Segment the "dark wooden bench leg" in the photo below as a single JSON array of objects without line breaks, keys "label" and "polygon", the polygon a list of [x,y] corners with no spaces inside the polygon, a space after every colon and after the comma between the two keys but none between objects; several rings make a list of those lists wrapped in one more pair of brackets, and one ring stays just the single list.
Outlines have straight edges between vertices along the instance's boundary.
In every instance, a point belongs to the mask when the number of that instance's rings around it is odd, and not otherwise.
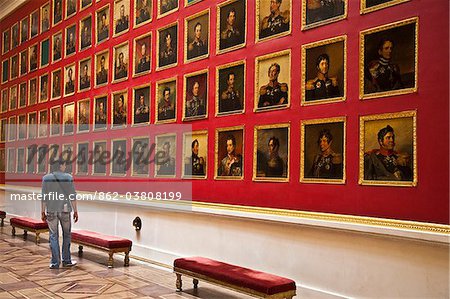
[{"label": "dark wooden bench leg", "polygon": [[126,267],[130,266],[129,265],[129,251],[127,252],[125,252],[124,265]]},{"label": "dark wooden bench leg", "polygon": [[182,290],[182,283],[181,274],[177,273],[176,274],[176,288],[178,292],[181,292]]},{"label": "dark wooden bench leg", "polygon": [[24,230],[24,234],[23,235],[24,239],[27,239],[27,236],[28,234],[26,230]]},{"label": "dark wooden bench leg", "polygon": [[1,227],[4,227],[4,218],[1,218]]},{"label": "dark wooden bench leg", "polygon": [[80,245],[78,247],[78,256],[81,257],[83,253],[83,247],[84,246]]},{"label": "dark wooden bench leg", "polygon": [[40,233],[38,232],[36,232],[36,240],[35,241],[36,245],[38,245],[40,241]]},{"label": "dark wooden bench leg", "polygon": [[194,277],[193,281],[194,289],[197,289],[198,287],[198,283],[199,283],[198,279],[195,279]]},{"label": "dark wooden bench leg", "polygon": [[16,235],[16,231],[14,226],[12,226],[12,236],[15,236]]},{"label": "dark wooden bench leg", "polygon": [[109,254],[108,264],[108,268],[113,268],[113,262],[114,262],[113,260],[113,256],[114,252],[110,251]]}]

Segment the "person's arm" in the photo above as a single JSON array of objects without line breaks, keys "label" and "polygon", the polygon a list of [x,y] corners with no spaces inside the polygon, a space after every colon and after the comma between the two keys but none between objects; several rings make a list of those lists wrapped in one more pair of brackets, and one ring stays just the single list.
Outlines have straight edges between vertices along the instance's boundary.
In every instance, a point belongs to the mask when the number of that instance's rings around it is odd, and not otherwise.
[{"label": "person's arm", "polygon": [[76,195],[77,195],[76,192],[73,181],[73,179],[71,176],[70,190],[69,195],[70,193],[72,197],[71,202],[74,214],[73,216],[75,224],[78,220],[78,213]]}]

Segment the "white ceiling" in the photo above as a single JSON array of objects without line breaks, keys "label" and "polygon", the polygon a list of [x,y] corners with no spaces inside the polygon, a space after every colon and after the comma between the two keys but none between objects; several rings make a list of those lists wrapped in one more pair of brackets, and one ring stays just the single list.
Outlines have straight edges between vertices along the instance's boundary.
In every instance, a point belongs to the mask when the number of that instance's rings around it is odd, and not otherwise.
[{"label": "white ceiling", "polygon": [[0,1],[0,20],[1,20],[12,12],[17,8],[29,0],[1,0]]}]

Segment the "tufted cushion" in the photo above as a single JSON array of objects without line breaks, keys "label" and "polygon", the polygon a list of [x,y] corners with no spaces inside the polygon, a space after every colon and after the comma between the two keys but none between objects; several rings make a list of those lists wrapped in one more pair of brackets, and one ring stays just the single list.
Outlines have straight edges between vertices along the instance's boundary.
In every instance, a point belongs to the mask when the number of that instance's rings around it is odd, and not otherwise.
[{"label": "tufted cushion", "polygon": [[174,267],[181,269],[186,270],[206,276],[210,278],[234,285],[254,290],[264,294],[271,295],[297,289],[294,281],[286,278],[266,273],[221,262],[201,257],[192,257],[190,258],[179,258],[174,261]]},{"label": "tufted cushion", "polygon": [[29,228],[34,229],[48,229],[48,225],[47,222],[44,222],[39,219],[35,219],[24,217],[15,217],[10,219],[10,224],[14,226],[15,225]]},{"label": "tufted cushion", "polygon": [[85,230],[79,230],[75,231],[72,231],[72,241],[79,241],[90,244],[110,249],[118,248],[131,247],[132,245],[132,241],[121,237],[111,236],[103,234]]}]

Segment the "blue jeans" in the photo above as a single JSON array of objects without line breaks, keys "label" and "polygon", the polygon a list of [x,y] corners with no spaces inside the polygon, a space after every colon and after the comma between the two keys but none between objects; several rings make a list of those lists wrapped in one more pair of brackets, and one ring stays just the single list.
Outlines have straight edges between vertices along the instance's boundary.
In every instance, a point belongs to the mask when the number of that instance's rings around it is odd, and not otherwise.
[{"label": "blue jeans", "polygon": [[71,243],[71,218],[70,220],[71,212],[47,212],[47,221],[49,228],[49,238],[51,253],[52,253],[51,264],[53,266],[59,266],[61,259],[60,260],[59,237],[59,223],[61,223],[63,234],[62,257],[62,261],[64,264],[71,263],[70,245]]}]

